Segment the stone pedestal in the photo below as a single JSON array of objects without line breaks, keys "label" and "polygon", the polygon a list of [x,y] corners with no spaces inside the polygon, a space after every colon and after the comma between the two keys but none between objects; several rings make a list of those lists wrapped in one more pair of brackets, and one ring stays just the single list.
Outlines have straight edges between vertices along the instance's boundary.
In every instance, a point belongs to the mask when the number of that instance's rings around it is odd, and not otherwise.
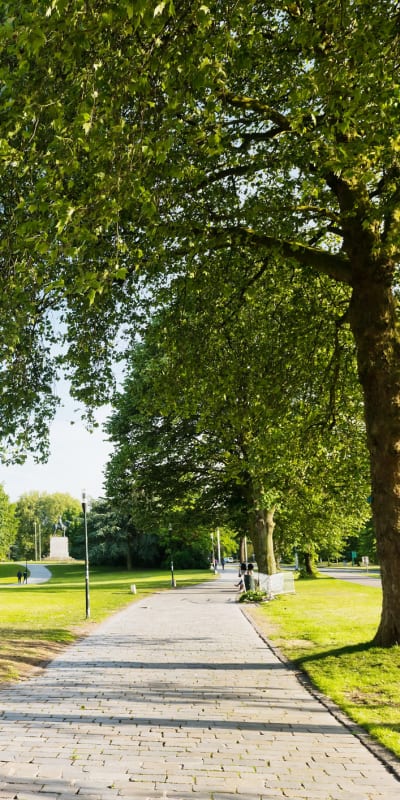
[{"label": "stone pedestal", "polygon": [[68,541],[68,537],[64,536],[63,537],[57,536],[50,536],[50,559],[61,560],[69,559]]}]

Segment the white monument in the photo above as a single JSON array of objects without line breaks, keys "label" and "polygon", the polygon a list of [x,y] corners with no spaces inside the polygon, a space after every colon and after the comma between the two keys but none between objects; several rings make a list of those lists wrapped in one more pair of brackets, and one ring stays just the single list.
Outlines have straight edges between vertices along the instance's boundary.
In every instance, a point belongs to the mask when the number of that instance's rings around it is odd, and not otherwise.
[{"label": "white monument", "polygon": [[[62,560],[69,559],[68,538],[65,534],[66,530],[66,524],[62,521],[62,517],[60,516],[57,522],[54,526],[54,535],[50,537],[50,552],[49,559]],[[58,530],[62,532],[62,536],[56,535]]]}]

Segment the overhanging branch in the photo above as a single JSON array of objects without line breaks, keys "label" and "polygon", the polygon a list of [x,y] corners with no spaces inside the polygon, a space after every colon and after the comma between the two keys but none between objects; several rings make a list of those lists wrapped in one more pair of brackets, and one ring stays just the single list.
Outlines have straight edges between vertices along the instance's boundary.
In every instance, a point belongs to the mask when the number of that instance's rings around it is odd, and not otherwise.
[{"label": "overhanging branch", "polygon": [[287,117],[276,110],[267,104],[260,101],[252,97],[244,95],[238,95],[233,92],[225,90],[220,92],[220,97],[230,105],[245,110],[254,111],[262,115],[264,118],[269,120],[277,126],[280,132],[289,131],[291,130],[291,124]]},{"label": "overhanging branch", "polygon": [[[227,249],[236,246],[243,246],[260,252],[279,256],[292,261],[301,266],[307,266],[322,274],[326,275],[336,281],[350,285],[352,281],[352,273],[349,259],[342,253],[334,253],[299,242],[279,238],[259,233],[250,228],[243,226],[211,227],[207,228],[189,224],[183,229],[181,225],[167,224],[158,226],[158,231],[164,240],[168,238],[178,244],[178,239],[181,239],[181,245],[171,248],[170,253],[174,258],[187,256],[194,253],[199,245],[203,254],[205,249],[212,251]],[[185,240],[181,238],[184,230]]]},{"label": "overhanging branch", "polygon": [[347,284],[351,284],[351,270],[349,260],[343,254],[334,254],[318,248],[308,246],[298,242],[275,238],[271,236],[260,234],[248,228],[238,226],[218,231],[209,230],[208,242],[211,249],[220,249],[235,242],[248,246],[274,252],[303,266],[308,266],[319,272],[327,275],[337,281]]}]

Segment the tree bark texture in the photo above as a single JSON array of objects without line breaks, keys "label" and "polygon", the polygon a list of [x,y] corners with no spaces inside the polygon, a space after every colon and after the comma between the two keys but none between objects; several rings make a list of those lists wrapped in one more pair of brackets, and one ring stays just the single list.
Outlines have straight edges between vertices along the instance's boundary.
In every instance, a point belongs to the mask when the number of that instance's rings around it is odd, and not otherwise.
[{"label": "tree bark texture", "polygon": [[381,569],[383,595],[382,616],[374,641],[378,646],[390,646],[400,643],[400,345],[398,325],[396,321],[396,301],[389,277],[389,270],[369,263],[368,268],[356,275],[350,307],[350,322],[356,345],[359,376],[364,395],[366,428],[371,468],[372,510],[374,527],[376,532],[378,557]]},{"label": "tree bark texture", "polygon": [[312,554],[307,552],[302,552],[300,560],[300,566],[304,568],[305,573],[310,576],[316,575],[313,558]]},{"label": "tree bark texture", "polygon": [[132,570],[133,566],[132,553],[128,542],[126,552],[126,567],[128,571]]},{"label": "tree bark texture", "polygon": [[274,551],[273,534],[275,525],[274,518],[274,509],[264,509],[256,508],[252,513],[253,518],[251,528],[251,536],[259,572],[270,575],[277,572],[276,561]]}]

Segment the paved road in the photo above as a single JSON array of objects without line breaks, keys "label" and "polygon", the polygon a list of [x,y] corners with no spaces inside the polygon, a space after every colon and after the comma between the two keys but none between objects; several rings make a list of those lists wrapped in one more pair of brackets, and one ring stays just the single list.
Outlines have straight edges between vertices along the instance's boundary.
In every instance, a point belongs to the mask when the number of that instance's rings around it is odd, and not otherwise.
[{"label": "paved road", "polygon": [[331,577],[342,580],[358,584],[381,587],[381,581],[380,572],[378,569],[372,568],[367,572],[366,570],[361,571],[356,569],[335,567],[331,567],[329,568],[318,568],[319,572],[327,574]]},{"label": "paved road", "polygon": [[40,676],[0,691],[0,800],[33,800],[37,798],[68,800],[115,800],[119,798],[158,800],[265,800],[399,800],[400,781],[363,743],[299,682],[294,671],[285,666],[258,635],[245,616],[232,586],[237,576],[232,569],[213,583],[163,592],[132,604],[95,628],[92,634],[61,653]]}]

